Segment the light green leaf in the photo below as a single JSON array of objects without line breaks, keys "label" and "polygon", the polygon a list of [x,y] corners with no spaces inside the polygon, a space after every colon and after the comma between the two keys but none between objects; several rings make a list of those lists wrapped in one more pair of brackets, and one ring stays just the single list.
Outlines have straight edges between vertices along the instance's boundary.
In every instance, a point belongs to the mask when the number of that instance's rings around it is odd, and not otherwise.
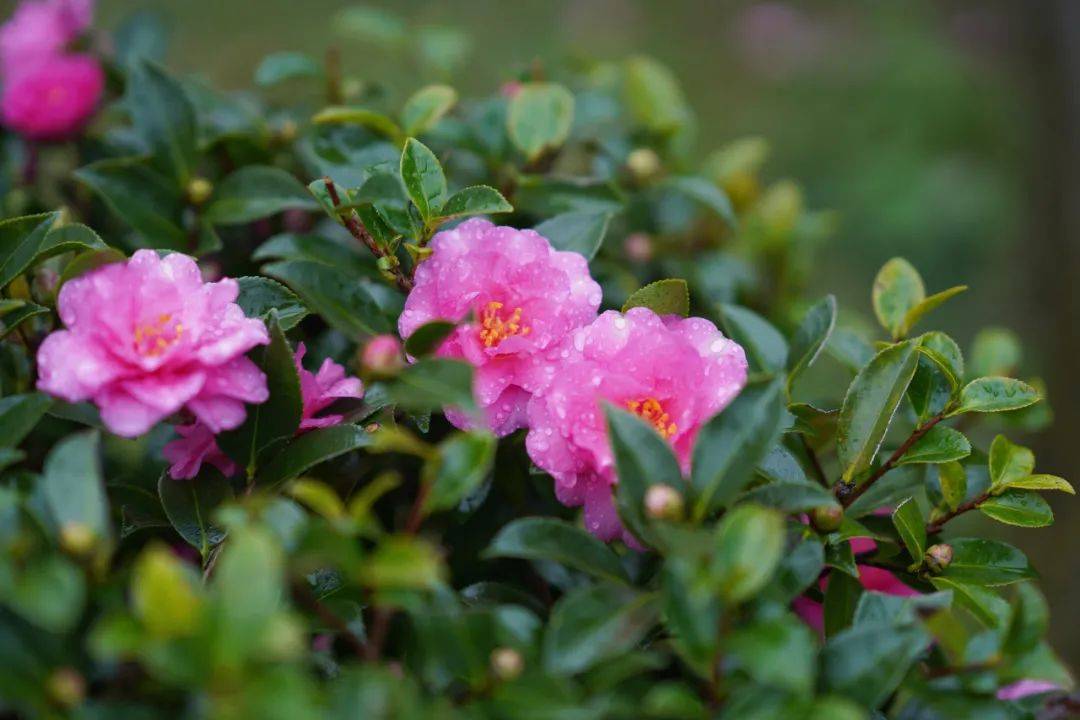
[{"label": "light green leaf", "polygon": [[890,260],[881,268],[874,282],[872,294],[874,310],[881,325],[896,339],[903,337],[905,330],[905,319],[910,311],[921,303],[925,298],[925,288],[921,277],[912,265],[902,258],[897,257]]},{"label": "light green leaf", "polygon": [[1022,408],[1038,402],[1041,398],[1040,394],[1036,389],[1021,381],[1004,377],[981,377],[970,382],[962,389],[957,407],[950,412],[949,417],[968,412],[1002,412]]},{"label": "light green leaf", "polygon": [[321,76],[323,71],[319,62],[305,53],[292,51],[283,51],[270,54],[263,58],[255,72],[254,79],[257,86],[268,87],[285,81],[306,78],[317,78]]},{"label": "light green leaf", "polygon": [[405,134],[409,136],[417,136],[434,126],[454,106],[458,98],[457,92],[450,86],[437,84],[422,88],[410,97],[404,105],[401,118]]},{"label": "light green leaf", "polygon": [[558,84],[546,82],[524,84],[510,102],[507,119],[507,129],[511,141],[531,162],[543,154],[545,150],[559,148],[569,135],[574,115],[574,97],[566,88]]},{"label": "light green leaf", "polygon": [[472,366],[460,361],[441,358],[426,358],[405,367],[388,389],[391,400],[406,409],[415,412],[438,410],[444,407],[452,407],[467,410],[476,409],[472,391]]},{"label": "light green leaf", "polygon": [[312,122],[318,125],[358,125],[366,128],[378,134],[395,141],[404,136],[400,127],[390,118],[383,114],[367,109],[358,107],[332,106],[322,110],[312,118]]},{"label": "light green leaf", "polygon": [[205,465],[196,477],[189,480],[177,480],[170,477],[167,471],[163,472],[158,481],[158,494],[169,521],[184,540],[197,549],[205,560],[210,550],[225,538],[225,530],[213,520],[214,513],[223,504],[233,498],[233,491],[228,481],[214,468]]},{"label": "light green leaf", "polygon": [[778,372],[785,367],[789,351],[787,343],[783,336],[772,324],[756,313],[744,307],[728,304],[722,304],[720,309],[722,323],[726,334],[744,348],[751,370],[757,372]]},{"label": "light green leaf", "polygon": [[205,219],[214,224],[240,224],[267,217],[288,209],[315,210],[320,206],[311,196],[306,187],[291,174],[281,169],[268,166],[248,165],[230,174],[218,185],[204,215]]},{"label": "light green leaf", "polygon": [[627,577],[617,555],[607,546],[585,530],[555,518],[535,517],[526,517],[514,521],[500,530],[483,554],[485,558],[508,557],[536,560],[550,560],[604,579],[622,583],[627,582]]},{"label": "light green leaf", "polygon": [[1032,474],[1035,467],[1035,455],[1030,449],[1012,443],[1003,435],[997,435],[991,444],[988,462],[991,484],[991,491],[996,491],[1009,485],[1014,481],[1022,479]]},{"label": "light green leaf", "polygon": [[939,465],[938,472],[942,495],[950,510],[956,510],[961,503],[966,499],[967,493],[966,470],[959,462],[950,462]]},{"label": "light green leaf", "polygon": [[953,549],[953,559],[943,573],[944,577],[957,581],[983,586],[995,586],[1008,584],[1038,577],[1026,557],[1019,549],[1000,541],[978,538],[956,538],[949,541]]},{"label": "light green leaf", "polygon": [[505,213],[512,212],[513,208],[497,189],[484,185],[477,185],[464,188],[449,197],[439,213],[441,219],[448,219],[468,216]]},{"label": "light green leaf", "polygon": [[999,495],[990,497],[978,505],[979,510],[984,514],[1002,523],[1024,527],[1045,527],[1053,523],[1054,516],[1050,505],[1037,492],[1017,489],[1009,489]]},{"label": "light green leaf", "polygon": [[931,463],[935,464],[956,461],[968,456],[971,452],[971,445],[967,438],[959,431],[940,425],[935,425],[909,448],[907,452],[901,457],[897,464]]},{"label": "light green leaf", "polygon": [[718,525],[716,535],[716,548],[713,560],[712,575],[722,598],[726,603],[737,604],[751,598],[761,591],[770,580],[782,557],[784,549],[784,519],[778,512],[751,504],[741,504],[725,514]]},{"label": "light green leaf", "polygon": [[1057,490],[1075,495],[1075,491],[1072,485],[1066,480],[1057,476],[1045,474],[1033,474],[1022,478],[1008,481],[1003,487],[1030,490]]},{"label": "light green leaf", "polygon": [[1010,377],[1017,371],[1022,359],[1022,350],[1019,339],[1013,331],[997,327],[982,329],[974,339],[971,354],[970,372],[973,377],[992,376]]},{"label": "light green leaf", "polygon": [[491,471],[495,459],[496,440],[490,433],[474,431],[455,434],[440,444],[438,458],[431,461],[433,479],[424,506],[426,512],[435,512],[449,510],[455,507],[481,484]]},{"label": "light green leaf", "polygon": [[59,530],[73,526],[84,526],[98,539],[108,539],[111,534],[108,505],[98,452],[99,444],[99,432],[91,430],[69,435],[55,445],[46,458],[40,482],[40,490],[51,517]]},{"label": "light green leaf", "polygon": [[439,161],[431,150],[414,138],[409,138],[406,142],[400,159],[400,175],[408,195],[424,220],[428,221],[439,216],[446,201],[447,189],[446,179]]},{"label": "light green leaf", "polygon": [[927,314],[941,305],[948,300],[968,289],[967,285],[960,285],[934,294],[922,300],[906,312],[899,328],[900,336],[906,336],[915,325]]},{"label": "light green leaf", "polygon": [[586,670],[602,660],[619,656],[632,649],[656,621],[657,607],[653,596],[634,592],[624,587],[610,584],[595,584],[582,586],[566,594],[553,608],[543,643],[543,667],[546,672],[557,676],[570,675]]},{"label": "light green leaf", "polygon": [[682,129],[691,119],[690,109],[676,78],[669,68],[647,56],[636,56],[627,60],[625,66],[624,95],[631,114],[636,122],[653,132],[668,135]]},{"label": "light green leaf", "polygon": [[893,523],[903,543],[909,554],[916,564],[921,564],[927,545],[927,535],[925,521],[921,510],[914,498],[909,498],[898,505],[892,516]]},{"label": "light green leaf", "polygon": [[670,315],[687,316],[689,312],[689,294],[687,282],[681,279],[664,279],[649,284],[633,292],[621,308],[624,313],[632,307],[646,307],[661,316]]},{"label": "light green leaf", "polygon": [[590,261],[595,256],[602,244],[612,217],[611,212],[601,211],[585,210],[560,214],[545,221],[535,227],[536,232],[548,239],[556,250],[577,252]]},{"label": "light green leaf", "polygon": [[812,366],[819,356],[835,327],[837,312],[836,298],[832,295],[828,295],[810,308],[792,336],[787,359],[788,379],[787,387],[789,394],[794,380],[802,371]]}]

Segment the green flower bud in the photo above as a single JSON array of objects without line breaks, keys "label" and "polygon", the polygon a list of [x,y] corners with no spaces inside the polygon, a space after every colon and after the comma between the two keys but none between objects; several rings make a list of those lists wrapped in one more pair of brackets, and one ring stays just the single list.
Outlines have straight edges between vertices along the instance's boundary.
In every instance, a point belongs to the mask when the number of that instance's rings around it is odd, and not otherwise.
[{"label": "green flower bud", "polygon": [[51,700],[59,706],[65,708],[74,708],[81,704],[85,697],[86,685],[84,678],[75,669],[68,667],[62,667],[57,669],[47,678],[46,689]]},{"label": "green flower bud", "polygon": [[953,549],[950,545],[943,543],[930,546],[927,550],[924,557],[924,561],[928,570],[932,573],[937,574],[943,572],[949,565],[953,558]]},{"label": "green flower bud", "polygon": [[213,192],[214,188],[213,184],[205,178],[199,177],[194,177],[189,182],[186,188],[186,193],[188,201],[193,205],[199,206],[203,204],[209,199]]},{"label": "green flower bud", "polygon": [[627,166],[635,178],[639,180],[648,180],[655,176],[661,169],[661,160],[655,151],[650,148],[639,148],[632,151],[627,158]]},{"label": "green flower bud", "polygon": [[79,522],[68,522],[60,528],[59,539],[62,550],[70,555],[78,557],[85,557],[93,551],[97,541],[96,533],[87,524]]},{"label": "green flower bud", "polygon": [[514,649],[505,647],[499,647],[492,651],[490,660],[493,673],[499,679],[503,681],[509,681],[519,677],[524,668],[524,660],[520,652]]},{"label": "green flower bud", "polygon": [[811,511],[810,516],[811,523],[815,530],[822,533],[830,533],[838,530],[842,523],[844,518],[844,513],[842,508],[837,505],[827,505],[815,508]]}]

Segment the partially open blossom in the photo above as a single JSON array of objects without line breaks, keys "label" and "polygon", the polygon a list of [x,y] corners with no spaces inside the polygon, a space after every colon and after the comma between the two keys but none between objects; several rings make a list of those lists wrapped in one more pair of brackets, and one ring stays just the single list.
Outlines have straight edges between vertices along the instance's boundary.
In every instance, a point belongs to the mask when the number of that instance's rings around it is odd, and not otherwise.
[{"label": "partially open blossom", "polygon": [[87,29],[91,22],[93,11],[93,0],[26,0],[20,3],[11,16],[0,28],[0,74],[7,79],[22,70],[31,67],[42,60],[62,53],[67,45]]},{"label": "partially open blossom", "polygon": [[[590,276],[585,258],[577,253],[553,250],[548,240],[534,231],[498,226],[479,218],[436,234],[430,245],[433,254],[416,269],[415,286],[406,301],[399,323],[400,334],[405,339],[423,324],[435,320],[461,321],[471,314],[473,320],[458,327],[438,349],[438,356],[464,359],[476,367],[474,390],[478,405],[484,412],[487,425],[500,436],[524,426],[528,397],[542,389],[553,376],[547,356],[569,333],[593,320],[602,297],[600,287]],[[451,409],[446,417],[458,427],[470,427],[469,418]]]},{"label": "partially open blossom", "polygon": [[[312,429],[336,425],[343,421],[343,415],[332,414],[315,417],[339,398],[363,398],[363,387],[361,381],[354,377],[346,377],[344,368],[327,357],[316,374],[303,368],[302,360],[307,351],[305,345],[300,342],[293,357],[299,375],[302,401],[302,414],[297,434]],[[218,446],[214,432],[203,423],[197,422],[190,425],[175,428],[180,437],[164,446],[163,455],[170,464],[170,475],[175,479],[190,479],[197,475],[203,462],[209,462],[218,468],[224,475],[229,476],[237,472],[237,466]]]},{"label": "partially open blossom", "polygon": [[561,350],[559,363],[547,366],[552,383],[529,403],[528,414],[530,428],[525,445],[533,462],[553,476],[558,500],[570,506],[584,505],[586,528],[606,541],[624,535],[612,501],[612,485],[617,482],[613,457],[600,400],[628,409],[650,423],[673,447],[684,472],[688,473],[693,443],[702,424],[728,404],[746,384],[747,364],[743,349],[703,318],[660,317],[646,308],[632,308],[625,315],[611,310],[600,315],[593,323],[573,333]]},{"label": "partially open blossom", "polygon": [[214,433],[240,426],[246,415],[245,403],[262,403],[269,397],[264,373],[243,354],[257,345],[269,343],[268,331],[261,320],[247,318],[236,302],[239,287],[232,278],[204,284],[194,259],[175,253],[162,258],[152,250],[138,250],[128,262],[110,264],[65,283],[58,296],[58,312],[66,328],[49,334],[37,352],[38,389],[72,402],[90,400],[99,406],[104,424],[117,435],[133,437],[148,431],[155,423],[185,407]]},{"label": "partially open blossom", "polygon": [[371,338],[364,347],[359,361],[367,371],[381,375],[393,373],[405,363],[401,343],[396,336],[389,334],[383,334]]},{"label": "partially open blossom", "polygon": [[346,376],[345,368],[328,358],[324,360],[317,373],[313,373],[303,368],[301,363],[306,351],[305,344],[299,343],[295,355],[295,361],[300,380],[303,407],[299,432],[316,428],[327,427],[339,424],[343,419],[343,415],[331,414],[315,417],[337,400],[343,398],[352,398],[359,399],[363,397],[363,386],[358,378]]},{"label": "partially open blossom", "polygon": [[89,119],[97,106],[104,88],[104,74],[98,60],[87,55],[70,54],[52,56],[37,62],[27,69],[7,76],[0,99],[0,118],[5,126],[18,133],[35,140],[54,140],[63,139],[79,131]]}]

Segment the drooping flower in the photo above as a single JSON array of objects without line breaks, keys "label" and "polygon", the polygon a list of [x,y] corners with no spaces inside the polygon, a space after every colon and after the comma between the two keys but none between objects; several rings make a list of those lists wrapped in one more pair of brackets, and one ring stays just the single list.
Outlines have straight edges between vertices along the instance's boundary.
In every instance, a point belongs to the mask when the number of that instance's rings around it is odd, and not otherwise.
[{"label": "drooping flower", "polygon": [[314,417],[337,400],[343,398],[352,398],[359,399],[363,397],[363,386],[360,380],[354,377],[346,377],[345,368],[326,357],[316,374],[303,368],[301,363],[306,351],[304,343],[299,343],[295,355],[295,363],[299,374],[302,399],[302,417],[298,432],[337,425],[344,419],[341,414],[332,414]]},{"label": "drooping flower", "polygon": [[104,74],[98,60],[87,55],[72,54],[51,56],[35,63],[25,70],[7,75],[0,100],[0,119],[6,127],[28,138],[36,140],[60,140],[75,134],[86,124],[97,106],[104,88]]},{"label": "drooping flower", "polygon": [[155,423],[185,407],[214,433],[240,426],[246,415],[245,403],[262,403],[269,397],[264,373],[243,354],[257,345],[269,343],[268,331],[261,320],[247,318],[236,302],[239,287],[232,278],[204,284],[194,259],[175,253],[162,258],[152,250],[138,250],[128,262],[107,265],[66,283],[59,292],[58,312],[66,328],[49,334],[37,352],[38,389],[72,402],[90,400],[99,406],[104,424],[116,434],[133,438],[149,430]]},{"label": "drooping flower", "polygon": [[238,466],[218,447],[214,433],[204,424],[197,422],[189,425],[176,426],[176,431],[180,437],[166,444],[161,452],[170,465],[169,473],[173,479],[191,479],[197,476],[203,462],[208,462],[216,467],[227,477],[237,473]]},{"label": "drooping flower", "polygon": [[93,13],[94,0],[24,0],[15,10],[11,17],[0,27],[0,76],[7,78],[44,60],[62,53],[68,45],[89,27]]},{"label": "drooping flower", "polygon": [[[339,424],[343,419],[343,415],[335,414],[315,416],[340,398],[363,398],[363,387],[361,381],[354,377],[346,377],[344,368],[327,357],[316,374],[303,368],[302,360],[307,351],[305,345],[301,342],[295,351],[294,360],[299,375],[302,401],[302,415],[297,434],[316,428],[327,427]],[[203,462],[208,462],[214,465],[227,476],[234,474],[238,468],[218,446],[214,432],[202,422],[196,422],[190,425],[178,426],[176,430],[180,437],[164,446],[163,455],[170,464],[170,475],[175,479],[189,479],[196,476]]]},{"label": "drooping flower", "polygon": [[[497,226],[483,219],[474,219],[435,235],[430,246],[433,252],[416,270],[416,283],[405,304],[399,323],[400,336],[407,339],[419,326],[434,320],[464,321],[471,313],[472,319],[456,329],[438,349],[438,356],[464,359],[476,367],[474,392],[487,424],[499,436],[524,426],[528,399],[550,380],[547,359],[553,349],[571,332],[594,319],[601,299],[601,287],[591,278],[583,255],[553,249],[548,240],[534,231]],[[456,427],[470,427],[467,416],[449,409],[446,416]]]},{"label": "drooping flower", "polygon": [[632,308],[625,315],[611,310],[600,315],[593,323],[573,333],[561,350],[559,362],[549,366],[552,377],[549,387],[530,401],[528,410],[529,430],[525,445],[533,462],[553,476],[557,498],[568,506],[584,505],[586,527],[604,541],[625,535],[612,503],[612,485],[617,482],[613,457],[600,400],[604,400],[633,411],[652,425],[673,447],[684,473],[689,472],[693,443],[702,424],[728,404],[746,383],[747,367],[744,351],[736,342],[724,337],[710,321],[699,318],[660,317],[646,308]]}]

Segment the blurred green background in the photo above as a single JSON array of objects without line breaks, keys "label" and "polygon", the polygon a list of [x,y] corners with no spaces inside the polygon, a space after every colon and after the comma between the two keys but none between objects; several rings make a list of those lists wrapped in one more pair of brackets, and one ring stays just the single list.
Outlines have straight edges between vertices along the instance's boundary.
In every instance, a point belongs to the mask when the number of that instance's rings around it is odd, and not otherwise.
[{"label": "blurred green background", "polygon": [[[426,66],[405,62],[376,44],[347,40],[333,28],[344,3],[333,0],[163,0],[142,3],[101,0],[99,27],[110,28],[135,9],[161,11],[170,29],[169,65],[180,71],[200,74],[227,88],[247,88],[260,59],[274,50],[298,50],[319,56],[336,46],[347,76],[384,81],[400,97],[427,81],[446,78],[464,93],[490,91],[536,61],[550,67],[579,58],[616,59],[631,53],[652,54],[675,70],[698,117],[700,155],[740,135],[761,135],[772,145],[767,174],[774,178],[791,176],[803,184],[809,207],[838,210],[840,231],[819,255],[815,289],[837,293],[842,308],[868,314],[870,286],[876,269],[892,255],[904,255],[920,269],[931,292],[962,282],[973,289],[941,311],[940,320],[967,347],[975,328],[989,324],[1013,327],[1025,342],[1024,374],[1045,378],[1057,420],[1053,429],[1022,440],[1036,449],[1040,468],[1080,482],[1080,463],[1071,453],[1080,424],[1080,398],[1072,374],[1080,359],[1080,291],[1080,130],[1080,3],[1073,0],[972,0],[705,2],[698,0],[503,0],[368,2],[421,28],[435,61]],[[1015,532],[994,527],[1026,550],[1042,573],[1053,611],[1052,639],[1074,669],[1080,665],[1080,627],[1070,615],[1080,601],[1078,502],[1065,495],[1052,498],[1058,520],[1050,530]],[[443,61],[461,59],[453,70]]]}]

